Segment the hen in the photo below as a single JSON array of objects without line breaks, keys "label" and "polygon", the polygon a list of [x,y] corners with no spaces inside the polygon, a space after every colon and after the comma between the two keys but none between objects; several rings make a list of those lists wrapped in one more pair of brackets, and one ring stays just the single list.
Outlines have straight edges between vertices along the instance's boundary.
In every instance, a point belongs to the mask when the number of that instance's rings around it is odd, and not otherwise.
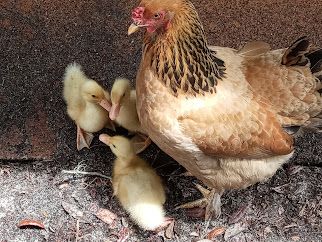
[{"label": "hen", "polygon": [[294,149],[294,137],[286,131],[295,126],[305,126],[320,130],[322,105],[321,91],[322,69],[322,50],[311,48],[308,39],[304,37],[296,41],[288,48],[271,51],[268,45],[262,42],[252,42],[240,50],[223,47],[208,46],[203,27],[193,4],[187,0],[144,0],[132,12],[133,23],[127,32],[131,34],[141,28],[145,28],[143,47],[143,54],[136,81],[138,115],[142,126],[152,140],[165,152],[171,156],[205,184],[213,190],[209,191],[201,189],[205,198],[183,207],[199,205],[207,206],[206,211],[207,219],[213,214],[220,214],[220,196],[225,189],[243,188],[273,176],[278,168],[292,156]]}]

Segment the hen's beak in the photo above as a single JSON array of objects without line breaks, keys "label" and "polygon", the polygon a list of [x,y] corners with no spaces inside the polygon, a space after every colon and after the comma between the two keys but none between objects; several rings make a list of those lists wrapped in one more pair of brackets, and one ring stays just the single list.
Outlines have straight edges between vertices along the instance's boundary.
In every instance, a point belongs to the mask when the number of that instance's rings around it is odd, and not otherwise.
[{"label": "hen's beak", "polygon": [[110,143],[110,141],[111,137],[109,135],[105,134],[100,134],[99,136],[99,140],[107,145],[111,144]]},{"label": "hen's beak", "polygon": [[130,35],[138,31],[141,26],[138,25],[134,23],[133,23],[129,26],[128,31],[128,35]]}]

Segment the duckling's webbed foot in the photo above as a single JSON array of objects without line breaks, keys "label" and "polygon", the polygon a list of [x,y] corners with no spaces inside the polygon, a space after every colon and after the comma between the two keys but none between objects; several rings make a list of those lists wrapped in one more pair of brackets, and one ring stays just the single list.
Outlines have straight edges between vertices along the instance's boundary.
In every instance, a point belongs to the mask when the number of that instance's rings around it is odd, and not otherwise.
[{"label": "duckling's webbed foot", "polygon": [[175,222],[175,219],[170,217],[165,217],[164,221],[159,227],[152,231],[157,232],[159,232],[165,230],[169,225],[170,227],[172,223],[173,226]]},{"label": "duckling's webbed foot", "polygon": [[77,145],[77,150],[80,150],[84,148],[89,148],[94,136],[93,135],[92,133],[86,132],[83,130],[78,126],[77,127],[77,141],[76,139]]},{"label": "duckling's webbed foot", "polygon": [[137,133],[131,140],[133,144],[136,154],[138,154],[145,150],[151,143],[151,139],[147,136],[144,135],[140,133]]},{"label": "duckling's webbed foot", "polygon": [[223,192],[224,191],[218,191],[215,189],[209,190],[205,188],[198,184],[196,184],[196,188],[200,191],[203,196],[203,198],[187,203],[181,205],[175,208],[177,209],[184,208],[186,209],[199,207],[201,208],[205,208],[205,219],[206,221],[212,219],[213,217],[218,218],[221,214],[221,196]]}]

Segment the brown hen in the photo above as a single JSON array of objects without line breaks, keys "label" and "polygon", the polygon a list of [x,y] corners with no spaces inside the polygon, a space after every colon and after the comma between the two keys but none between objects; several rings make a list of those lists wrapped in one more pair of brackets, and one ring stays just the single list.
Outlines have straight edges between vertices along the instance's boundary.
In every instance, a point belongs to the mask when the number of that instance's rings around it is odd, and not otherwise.
[{"label": "brown hen", "polygon": [[207,206],[207,218],[214,212],[220,215],[220,196],[225,189],[243,188],[273,176],[278,168],[293,155],[293,136],[286,131],[295,126],[304,126],[316,129],[321,127],[322,100],[321,96],[322,64],[322,50],[311,48],[308,39],[304,37],[291,44],[289,48],[271,51],[268,45],[262,42],[250,42],[240,50],[223,47],[208,47],[203,27],[192,3],[187,0],[144,0],[132,12],[133,23],[129,29],[129,35],[140,28],[145,28],[143,47],[143,54],[136,81],[137,107],[140,122],[151,138],[161,149],[175,159],[191,173],[213,190],[211,192],[201,189],[205,198],[182,207],[200,205]]}]

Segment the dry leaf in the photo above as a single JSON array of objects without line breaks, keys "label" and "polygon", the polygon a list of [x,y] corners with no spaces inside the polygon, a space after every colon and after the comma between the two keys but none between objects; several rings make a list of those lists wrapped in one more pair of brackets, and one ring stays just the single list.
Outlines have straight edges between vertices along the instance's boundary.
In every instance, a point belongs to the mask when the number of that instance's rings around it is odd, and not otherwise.
[{"label": "dry leaf", "polygon": [[167,239],[172,239],[174,235],[174,220],[173,220],[166,229],[165,232],[165,234],[164,234]]},{"label": "dry leaf", "polygon": [[69,184],[66,182],[61,183],[58,187],[59,189],[63,189],[69,187]]},{"label": "dry leaf", "polygon": [[209,233],[208,231],[207,239],[210,239],[211,240],[220,235],[224,233],[226,229],[222,227],[218,227],[220,228],[216,228],[212,229]]},{"label": "dry leaf", "polygon": [[287,170],[288,175],[294,175],[303,169],[303,166],[295,165],[291,166],[289,166]]},{"label": "dry leaf", "polygon": [[25,220],[21,220],[17,226],[20,228],[29,227],[33,227],[41,229],[45,229],[45,228],[42,222],[35,220],[27,219],[23,219]]},{"label": "dry leaf", "polygon": [[293,236],[291,237],[292,241],[299,241],[300,239],[300,237],[298,236]]},{"label": "dry leaf", "polygon": [[299,226],[295,223],[291,223],[291,224],[284,226],[283,229],[288,229],[293,227],[297,227]]},{"label": "dry leaf", "polygon": [[285,186],[286,188],[289,184],[290,183],[286,184],[276,187],[270,189],[272,189],[272,190],[280,194],[284,194],[285,190]]},{"label": "dry leaf", "polygon": [[121,223],[124,227],[128,227],[128,222],[126,218],[122,217],[121,219]]},{"label": "dry leaf", "polygon": [[249,204],[241,206],[237,211],[236,211],[231,215],[228,221],[229,224],[233,224],[239,222],[245,215],[249,207]]},{"label": "dry leaf", "polygon": [[318,210],[317,213],[321,218],[322,216],[322,211],[320,210]]},{"label": "dry leaf", "polygon": [[265,226],[264,233],[265,235],[271,233],[273,233],[270,227],[268,225],[266,228]]},{"label": "dry leaf", "polygon": [[117,217],[117,215],[107,209],[99,208],[99,209],[95,214],[96,218],[97,217],[105,223],[108,224],[112,224],[113,222]]},{"label": "dry leaf", "polygon": [[80,219],[84,217],[84,213],[80,210],[76,204],[66,203],[68,202],[62,201],[62,206],[67,213],[73,217],[77,219]]},{"label": "dry leaf", "polygon": [[185,212],[188,217],[197,218],[204,218],[205,216],[206,209],[204,208],[197,207],[197,208],[188,209],[187,208]]},{"label": "dry leaf", "polygon": [[130,230],[127,228],[123,227],[120,231],[118,235],[118,239],[117,242],[124,242],[128,239],[130,234]]},{"label": "dry leaf", "polygon": [[189,235],[191,236],[198,237],[200,235],[196,232],[191,232]]},{"label": "dry leaf", "polygon": [[284,209],[281,205],[278,209],[278,214],[281,215],[286,211]]},{"label": "dry leaf", "polygon": [[237,223],[229,227],[226,231],[224,236],[224,240],[226,241],[231,238],[235,236],[243,231],[247,229],[247,224],[242,222],[238,223]]}]

